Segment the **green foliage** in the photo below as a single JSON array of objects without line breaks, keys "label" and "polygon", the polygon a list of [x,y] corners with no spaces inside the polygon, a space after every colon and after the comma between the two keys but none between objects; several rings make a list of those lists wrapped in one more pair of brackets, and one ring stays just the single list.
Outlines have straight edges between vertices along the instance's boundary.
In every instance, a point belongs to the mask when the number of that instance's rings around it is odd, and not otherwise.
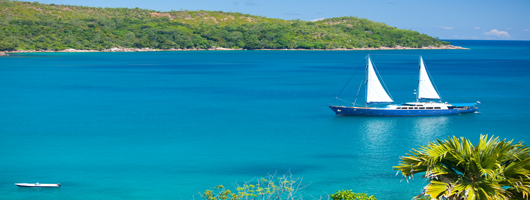
[{"label": "green foliage", "polygon": [[413,198],[413,200],[430,200],[432,199],[426,196],[423,195],[418,197]]},{"label": "green foliage", "polygon": [[15,50],[16,46],[17,45],[7,42],[0,42],[0,51],[10,51]]},{"label": "green foliage", "polygon": [[266,178],[261,178],[256,180],[245,182],[241,185],[235,184],[236,188],[233,192],[222,185],[220,185],[212,189],[198,194],[205,200],[223,200],[227,199],[234,200],[255,200],[260,199],[279,200],[288,199],[292,200],[297,199],[302,199],[302,197],[296,195],[299,189],[303,189],[302,180],[298,178],[293,178],[292,174],[289,173],[280,177],[278,177],[271,175]]},{"label": "green foliage", "polygon": [[342,190],[338,191],[334,194],[330,195],[331,199],[334,200],[377,200],[373,195],[369,196],[367,194],[363,193],[355,193],[351,191],[353,190]]},{"label": "green foliage", "polygon": [[342,17],[327,19],[316,22],[310,22],[298,20],[286,20],[262,17],[239,13],[216,11],[176,11],[164,12],[135,8],[103,8],[67,5],[45,4],[6,0],[1,0],[0,5],[0,38],[1,50],[15,49],[49,49],[58,50],[70,48],[75,49],[106,49],[116,46],[126,47],[167,49],[174,48],[187,49],[196,48],[205,49],[213,46],[228,48],[261,49],[282,49],[286,48],[319,49],[403,46],[407,47],[440,46],[448,43],[415,31],[398,29],[381,23],[355,17]]},{"label": "green foliage", "polygon": [[429,179],[430,183],[425,188],[424,192],[418,196],[428,195],[434,199],[475,199],[479,200],[486,199],[527,199],[530,193],[530,148],[521,142],[515,144],[511,141],[501,140],[497,137],[490,137],[481,135],[479,143],[475,146],[468,139],[453,137],[446,140],[438,140],[422,147],[418,150],[412,149],[408,155],[401,158],[400,165],[393,168],[399,171],[407,178],[413,178],[414,174],[424,173],[424,177]]}]

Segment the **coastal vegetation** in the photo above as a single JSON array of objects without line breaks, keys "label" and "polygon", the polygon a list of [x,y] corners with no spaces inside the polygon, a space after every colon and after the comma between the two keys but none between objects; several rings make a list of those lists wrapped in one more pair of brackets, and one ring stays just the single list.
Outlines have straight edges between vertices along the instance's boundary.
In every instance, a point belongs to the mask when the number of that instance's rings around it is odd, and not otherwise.
[{"label": "coastal vegetation", "polygon": [[267,177],[245,182],[241,185],[236,183],[236,188],[234,192],[226,188],[222,185],[220,185],[211,190],[207,190],[203,193],[198,194],[205,200],[223,200],[227,199],[234,200],[251,200],[266,199],[270,200],[297,199],[304,199],[301,195],[295,194],[301,189],[305,187],[302,184],[302,179],[293,177],[289,172],[281,177],[275,177],[275,175],[270,175]]},{"label": "coastal vegetation", "polygon": [[[302,179],[293,177],[292,173],[288,173],[280,177],[275,177],[275,175],[270,175],[266,178],[262,178],[245,182],[241,185],[235,184],[236,188],[234,192],[226,188],[222,185],[217,186],[214,188],[199,194],[202,199],[207,200],[286,200],[303,199],[303,196],[297,193],[307,185],[302,185]],[[350,190],[340,190],[324,199],[339,200],[378,200],[372,195],[370,196],[364,193],[355,193]],[[320,197],[321,200],[324,197]]]},{"label": "coastal vegetation", "polygon": [[341,17],[312,21],[276,19],[234,12],[212,11],[192,11],[184,10],[164,12],[137,8],[106,8],[66,5],[46,4],[8,0],[0,0],[0,51],[25,50],[51,50],[56,51],[68,49],[91,50],[102,50],[114,47],[164,49],[205,49],[216,47],[239,49],[343,49],[370,47],[394,47],[399,46],[417,48],[432,46],[448,45],[449,43],[415,31],[399,29],[388,25],[356,17]]},{"label": "coastal vegetation", "polygon": [[339,191],[338,191],[334,194],[330,195],[331,199],[334,200],[378,200],[372,195],[369,196],[369,195],[365,193],[355,193],[351,191],[353,190],[341,190]]},{"label": "coastal vegetation", "polygon": [[513,141],[501,140],[497,137],[490,137],[482,135],[477,145],[473,145],[469,139],[453,137],[446,140],[438,140],[422,147],[418,150],[412,149],[408,155],[401,158],[400,165],[393,168],[403,174],[406,179],[413,178],[415,174],[421,173],[423,177],[430,181],[423,192],[418,197],[425,195],[435,199],[452,199],[456,200],[467,199],[472,200],[501,199],[528,199],[530,192],[530,148],[521,142],[513,144]]}]

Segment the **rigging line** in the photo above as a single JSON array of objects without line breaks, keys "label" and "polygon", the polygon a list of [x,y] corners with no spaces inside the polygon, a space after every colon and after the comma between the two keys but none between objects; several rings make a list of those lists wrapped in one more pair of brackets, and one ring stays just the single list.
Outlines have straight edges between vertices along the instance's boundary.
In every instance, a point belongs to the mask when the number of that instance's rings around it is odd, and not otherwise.
[{"label": "rigging line", "polygon": [[[327,94],[326,96],[328,96],[332,93],[330,92],[333,92],[334,89],[331,89]],[[338,81],[333,88],[335,88],[339,85]],[[353,71],[354,71],[355,67],[351,69],[350,72]],[[329,103],[332,104],[333,104],[335,100],[335,99],[331,102]]]},{"label": "rigging line", "polygon": [[[349,75],[351,71],[352,73],[359,64],[355,65],[348,73]],[[333,90],[332,88],[327,94],[326,96],[329,96]],[[339,85],[338,81],[333,88],[336,88],[337,85]],[[333,102],[334,101],[330,102],[333,103]]]},{"label": "rigging line", "polygon": [[353,106],[355,106],[357,100],[362,86],[364,84],[362,84],[364,80],[365,79],[361,79],[361,81],[357,94],[355,99],[353,103]]},{"label": "rigging line", "polygon": [[353,103],[350,101],[346,101],[348,100],[341,99],[337,97],[335,98],[337,99],[344,102],[349,103]]},{"label": "rigging line", "polygon": [[[333,104],[337,98],[342,92],[354,76],[357,71],[358,67],[362,61],[362,60],[356,65],[355,66],[352,70],[353,72],[350,78],[349,79],[340,91],[336,96],[336,98],[330,103]],[[331,90],[328,94],[327,96],[329,96],[329,94],[333,91]],[[350,103],[352,102],[347,102]]]},{"label": "rigging line", "polygon": [[349,83],[354,76],[356,71],[357,71],[357,68],[347,82],[339,92],[337,95],[338,96],[342,93],[345,88]]},{"label": "rigging line", "polygon": [[[363,82],[365,82],[364,78],[362,78],[360,84],[359,83],[359,88],[357,94],[353,103],[353,107],[355,107],[356,103],[357,100],[361,89],[363,84]],[[365,75],[367,75],[368,65],[369,64],[367,64],[364,69],[365,69],[364,72]],[[370,55],[368,55],[364,58],[367,59],[367,57]],[[367,77],[366,78],[367,80]]]}]

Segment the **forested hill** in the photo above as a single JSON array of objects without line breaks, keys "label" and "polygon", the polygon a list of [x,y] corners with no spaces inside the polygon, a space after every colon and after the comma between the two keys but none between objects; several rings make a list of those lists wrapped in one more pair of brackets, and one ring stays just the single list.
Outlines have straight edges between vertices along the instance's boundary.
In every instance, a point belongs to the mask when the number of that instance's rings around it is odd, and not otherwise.
[{"label": "forested hill", "polygon": [[398,29],[381,23],[355,17],[343,17],[326,19],[316,22],[276,19],[233,12],[211,11],[178,11],[162,12],[137,8],[106,8],[49,4],[45,4],[6,0],[0,0],[0,50],[45,50],[84,49],[101,50],[116,47],[169,49],[173,48],[188,49],[206,49],[212,47],[255,49],[294,49],[298,48],[309,49],[323,49],[402,46],[409,47],[440,46],[448,43],[415,31]]}]

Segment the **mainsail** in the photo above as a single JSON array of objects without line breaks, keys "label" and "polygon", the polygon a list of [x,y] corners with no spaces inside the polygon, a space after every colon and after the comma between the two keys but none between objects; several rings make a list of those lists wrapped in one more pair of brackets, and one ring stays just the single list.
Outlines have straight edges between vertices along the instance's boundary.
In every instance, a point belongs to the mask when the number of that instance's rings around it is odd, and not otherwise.
[{"label": "mainsail", "polygon": [[368,62],[367,89],[366,102],[367,104],[374,103],[389,103],[393,102],[393,101],[387,93],[381,84],[373,67],[371,62],[370,57],[368,57],[367,62]]},{"label": "mainsail", "polygon": [[419,71],[420,71],[419,79],[418,94],[417,99],[420,100],[436,99],[440,99],[440,97],[434,87],[430,79],[424,64],[422,57],[420,55],[420,67]]}]

